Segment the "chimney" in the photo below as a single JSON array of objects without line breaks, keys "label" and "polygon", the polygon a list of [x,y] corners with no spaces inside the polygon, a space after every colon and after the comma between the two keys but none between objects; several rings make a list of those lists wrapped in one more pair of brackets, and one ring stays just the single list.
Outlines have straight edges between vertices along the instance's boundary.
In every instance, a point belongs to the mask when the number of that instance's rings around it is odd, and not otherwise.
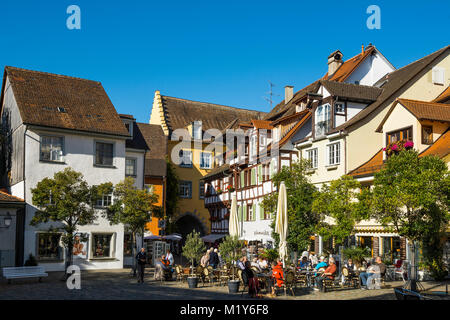
[{"label": "chimney", "polygon": [[361,54],[364,54],[364,44],[362,44],[362,50]]},{"label": "chimney", "polygon": [[343,63],[342,59],[343,55],[338,49],[328,56],[328,76],[329,76],[333,75],[336,71]]},{"label": "chimney", "polygon": [[285,86],[285,104],[287,104],[293,97],[293,88],[295,87],[287,85],[289,86]]}]

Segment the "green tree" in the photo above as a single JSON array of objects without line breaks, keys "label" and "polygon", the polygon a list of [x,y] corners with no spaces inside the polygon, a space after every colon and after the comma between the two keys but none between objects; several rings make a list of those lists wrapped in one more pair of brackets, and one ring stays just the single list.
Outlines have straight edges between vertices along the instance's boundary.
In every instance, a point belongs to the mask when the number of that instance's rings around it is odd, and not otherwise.
[{"label": "green tree", "polygon": [[[244,247],[244,243],[241,239],[240,241],[237,236],[227,236],[223,242],[219,245],[219,248],[221,256],[227,263],[232,264],[239,258],[239,255],[241,251]],[[233,280],[235,279],[234,268],[232,276]]]},{"label": "green tree", "polygon": [[[111,225],[119,224],[123,224],[127,231],[131,232],[133,244],[133,257],[135,257],[137,253],[137,245],[136,238],[139,233],[143,238],[147,223],[151,221],[153,213],[158,212],[159,207],[155,205],[158,201],[158,197],[156,194],[150,193],[145,189],[137,189],[134,184],[135,180],[128,176],[125,180],[115,185],[113,193],[113,204],[108,207],[105,213]],[[136,262],[133,258],[133,269],[135,275],[136,273]]]},{"label": "green tree", "polygon": [[[306,160],[302,159],[294,163],[290,167],[284,166],[278,173],[273,176],[272,181],[279,190],[280,183],[284,181],[287,193],[288,229],[287,241],[289,250],[296,252],[306,249],[310,242],[310,238],[316,231],[316,227],[320,219],[319,215],[312,212],[313,195],[316,190],[315,186],[309,182],[310,169],[310,162]],[[278,191],[264,197],[262,204],[263,208],[267,211],[272,212],[275,219],[278,197]],[[272,231],[272,235],[278,247],[279,239],[279,235]],[[271,225],[273,231],[275,227],[274,220]]]},{"label": "green tree", "polygon": [[182,253],[184,257],[185,257],[191,261],[191,274],[194,275],[194,261],[199,260],[200,260],[202,255],[206,250],[203,240],[200,237],[200,233],[194,230],[192,233],[188,234],[185,244],[182,249]]},{"label": "green tree", "polygon": [[[340,179],[334,180],[329,184],[323,184],[322,189],[314,194],[314,198],[312,206],[312,211],[321,217],[319,229],[318,233],[327,241],[332,237],[335,241],[336,245],[345,245],[350,236],[352,235],[356,224],[363,219],[368,218],[369,214],[365,207],[365,202],[361,201],[362,194],[358,191],[361,189],[361,184],[350,176],[343,175]],[[333,221],[326,221],[331,217]]]},{"label": "green tree", "polygon": [[74,237],[79,225],[80,226],[92,224],[96,218],[96,212],[93,206],[99,198],[111,188],[112,184],[108,183],[98,185],[90,186],[83,179],[83,175],[68,167],[62,171],[55,173],[53,178],[45,178],[38,183],[35,188],[31,189],[32,197],[32,203],[38,208],[30,223],[31,225],[36,226],[42,223],[57,222],[62,224],[61,229],[65,232],[62,236],[62,242],[67,251],[67,258],[65,262],[65,266],[66,270],[72,264],[73,258],[73,249]]},{"label": "green tree", "polygon": [[173,233],[175,227],[171,219],[175,214],[178,207],[179,199],[180,199],[179,194],[179,179],[176,172],[175,166],[166,158],[167,167],[166,190],[166,203],[165,205],[166,209],[166,213],[165,211],[167,223],[166,229],[168,233]]},{"label": "green tree", "polygon": [[[450,180],[448,168],[445,162],[435,156],[419,157],[416,150],[404,150],[388,158],[384,166],[375,176],[371,200],[371,214],[386,227],[394,229],[399,235],[407,238],[413,245],[414,253],[416,244],[436,239],[446,230],[449,220],[449,198]],[[434,258],[442,262],[442,248],[436,251],[439,256]],[[412,286],[415,290],[415,281]]]}]

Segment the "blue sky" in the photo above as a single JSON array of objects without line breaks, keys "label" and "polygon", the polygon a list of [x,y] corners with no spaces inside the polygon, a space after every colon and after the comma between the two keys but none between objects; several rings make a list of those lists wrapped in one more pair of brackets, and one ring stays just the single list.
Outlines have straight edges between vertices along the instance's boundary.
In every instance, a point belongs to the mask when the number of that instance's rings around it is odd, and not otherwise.
[{"label": "blue sky", "polygon": [[[15,0],[1,3],[0,8],[0,69],[8,65],[101,81],[118,112],[133,114],[140,122],[148,122],[154,91],[159,90],[165,95],[265,111],[270,111],[269,103],[263,99],[269,90],[268,81],[274,82],[275,103],[283,99],[285,85],[293,85],[297,91],[327,72],[327,55],[339,48],[347,59],[359,53],[363,44],[372,43],[398,68],[449,44],[450,0],[408,1],[277,1],[229,0],[139,1],[61,0],[55,1]],[[74,4],[81,8],[81,30],[70,30],[66,28],[67,7]],[[374,4],[381,8],[381,30],[370,30],[366,27],[367,7]]]}]

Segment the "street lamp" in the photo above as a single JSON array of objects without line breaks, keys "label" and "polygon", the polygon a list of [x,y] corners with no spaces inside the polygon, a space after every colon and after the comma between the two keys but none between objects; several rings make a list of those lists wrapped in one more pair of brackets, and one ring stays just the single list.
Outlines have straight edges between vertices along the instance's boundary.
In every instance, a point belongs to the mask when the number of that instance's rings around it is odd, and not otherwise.
[{"label": "street lamp", "polygon": [[5,217],[4,220],[4,226],[0,226],[0,228],[9,228],[11,224],[12,220],[12,218],[9,212],[7,212]]}]

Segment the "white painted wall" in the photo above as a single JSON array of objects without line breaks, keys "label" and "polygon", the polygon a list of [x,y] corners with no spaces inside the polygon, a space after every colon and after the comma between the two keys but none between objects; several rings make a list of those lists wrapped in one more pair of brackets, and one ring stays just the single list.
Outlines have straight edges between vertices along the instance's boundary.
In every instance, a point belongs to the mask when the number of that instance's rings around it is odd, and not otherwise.
[{"label": "white painted wall", "polygon": [[377,82],[381,78],[388,73],[393,71],[396,69],[378,52],[376,50],[374,54],[366,58],[360,66],[352,72],[352,74],[344,81],[347,83],[354,83],[358,80],[360,85],[366,85],[371,86]]},{"label": "white painted wall", "polygon": [[[49,132],[28,130],[26,138],[25,185],[25,199],[27,203],[26,210],[24,256],[26,260],[30,253],[36,256],[37,245],[36,240],[36,232],[48,230],[49,225],[58,226],[54,223],[42,224],[36,227],[30,226],[30,222],[36,210],[32,203],[31,189],[35,187],[39,181],[46,177],[52,177],[57,172],[69,167],[83,174],[89,185],[100,184],[106,182],[116,184],[125,178],[125,141],[120,139],[100,138],[72,133],[56,134],[64,136],[65,154],[65,164],[54,164],[39,161],[39,140],[40,134],[49,134]],[[115,269],[123,267],[123,237],[124,229],[123,225],[117,225],[111,226],[108,221],[100,216],[102,211],[98,210],[99,217],[94,224],[80,227],[78,231],[88,233],[92,239],[92,232],[105,233],[112,233],[115,240],[112,246],[115,253],[115,258],[111,260],[89,260],[84,263],[79,263],[82,269]],[[94,166],[94,141],[105,141],[114,143],[114,158],[113,162],[114,168],[102,168]],[[49,271],[63,270],[64,262],[57,263],[41,263]],[[89,247],[93,243],[90,238]]]},{"label": "white painted wall", "polygon": [[137,152],[131,151],[127,149],[126,152],[126,157],[129,158],[135,158],[137,161],[136,167],[137,165],[136,172],[137,173],[136,177],[132,177],[135,179],[135,187],[139,189],[143,189],[144,187],[144,159],[145,153],[141,152]]}]

